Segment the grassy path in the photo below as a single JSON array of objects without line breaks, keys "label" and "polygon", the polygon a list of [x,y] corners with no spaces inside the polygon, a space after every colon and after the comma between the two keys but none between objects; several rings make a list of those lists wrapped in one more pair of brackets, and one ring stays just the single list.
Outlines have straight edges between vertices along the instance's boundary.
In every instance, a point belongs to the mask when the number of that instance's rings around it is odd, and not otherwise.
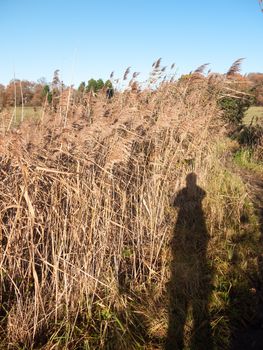
[{"label": "grassy path", "polygon": [[247,326],[235,333],[235,338],[233,344],[232,350],[263,350],[263,177],[248,170],[240,169],[240,174],[247,186],[249,195],[254,206],[256,216],[258,217],[258,221],[260,233],[260,242],[262,246],[262,254],[258,258],[258,278],[256,291],[258,298],[258,306],[253,324]]}]

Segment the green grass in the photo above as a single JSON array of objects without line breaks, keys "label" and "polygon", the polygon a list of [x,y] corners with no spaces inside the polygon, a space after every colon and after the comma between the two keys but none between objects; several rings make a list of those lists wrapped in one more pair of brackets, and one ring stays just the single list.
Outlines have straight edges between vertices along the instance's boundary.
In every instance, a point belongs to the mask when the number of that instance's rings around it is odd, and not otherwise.
[{"label": "green grass", "polygon": [[261,106],[252,106],[247,110],[243,119],[243,121],[245,125],[250,125],[252,122],[252,125],[256,125],[259,124],[263,126],[263,107]]},{"label": "green grass", "polygon": [[[22,110],[22,107],[16,107],[15,114],[13,118],[12,127],[17,127],[20,123],[23,115],[24,120],[31,118],[34,119],[39,119],[41,116],[42,111],[42,107],[24,107]],[[4,119],[3,121],[6,127],[8,126],[14,112],[14,108],[13,107],[9,107],[0,112],[0,121],[2,116]]]},{"label": "green grass", "polygon": [[236,152],[235,156],[234,157],[234,161],[239,167],[256,172],[262,174],[263,170],[263,164],[256,161],[253,156],[253,151],[252,149],[244,148]]}]

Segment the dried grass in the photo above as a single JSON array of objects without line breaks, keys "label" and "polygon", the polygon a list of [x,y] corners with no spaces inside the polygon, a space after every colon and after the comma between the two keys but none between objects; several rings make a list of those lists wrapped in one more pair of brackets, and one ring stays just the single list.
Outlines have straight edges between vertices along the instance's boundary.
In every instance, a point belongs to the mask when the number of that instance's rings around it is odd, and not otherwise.
[{"label": "dried grass", "polygon": [[[165,338],[167,323],[167,307],[166,284],[169,279],[170,241],[176,219],[176,212],[170,207],[170,201],[174,193],[182,187],[187,173],[193,171],[197,174],[201,186],[207,189],[207,198],[205,203],[206,217],[212,239],[208,251],[212,260],[216,265],[215,243],[225,234],[229,220],[228,214],[231,209],[231,220],[238,220],[243,208],[240,201],[244,199],[242,184],[228,190],[229,204],[221,196],[222,192],[211,180],[213,173],[224,187],[224,169],[220,168],[214,149],[225,133],[220,121],[217,99],[222,89],[222,79],[200,78],[188,82],[164,83],[156,90],[146,89],[116,93],[113,99],[109,101],[102,93],[95,97],[89,96],[83,104],[69,106],[66,119],[63,111],[51,115],[47,112],[39,122],[24,122],[18,130],[7,133],[1,140],[0,196],[1,228],[1,307],[0,335],[3,344],[33,348],[135,349],[140,345],[146,348],[161,347]],[[160,69],[160,58],[154,65],[154,70]],[[198,72],[202,72],[205,66],[201,66]],[[130,71],[126,70],[125,79]]]}]

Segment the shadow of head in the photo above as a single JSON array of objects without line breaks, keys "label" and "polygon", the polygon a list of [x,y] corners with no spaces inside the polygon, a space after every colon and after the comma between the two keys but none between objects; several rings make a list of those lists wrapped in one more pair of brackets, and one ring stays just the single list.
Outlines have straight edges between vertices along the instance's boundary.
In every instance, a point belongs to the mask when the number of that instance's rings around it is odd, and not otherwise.
[{"label": "shadow of head", "polygon": [[190,187],[195,187],[197,183],[197,175],[193,172],[191,173],[189,173],[186,177],[186,183],[187,187],[192,188]]}]

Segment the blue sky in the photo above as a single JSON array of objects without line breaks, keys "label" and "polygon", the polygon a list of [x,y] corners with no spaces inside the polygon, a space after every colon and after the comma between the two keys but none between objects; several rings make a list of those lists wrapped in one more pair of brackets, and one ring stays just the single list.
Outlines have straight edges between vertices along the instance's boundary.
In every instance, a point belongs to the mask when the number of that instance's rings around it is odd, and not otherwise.
[{"label": "blue sky", "polygon": [[164,65],[175,63],[179,74],[188,72],[207,62],[211,63],[211,70],[224,73],[236,58],[245,57],[243,72],[259,71],[263,72],[263,47],[262,43],[263,23],[263,16],[257,0],[105,0],[0,0],[0,34],[1,46],[0,63],[0,83],[7,84],[14,75],[20,79],[36,80],[41,77],[51,80],[55,69],[60,69],[62,78],[66,84],[78,85],[80,81],[95,78],[107,79],[112,71],[115,71],[115,77],[120,77],[128,66],[132,66],[132,70],[141,72],[144,77],[151,69],[152,62],[162,56]]}]

